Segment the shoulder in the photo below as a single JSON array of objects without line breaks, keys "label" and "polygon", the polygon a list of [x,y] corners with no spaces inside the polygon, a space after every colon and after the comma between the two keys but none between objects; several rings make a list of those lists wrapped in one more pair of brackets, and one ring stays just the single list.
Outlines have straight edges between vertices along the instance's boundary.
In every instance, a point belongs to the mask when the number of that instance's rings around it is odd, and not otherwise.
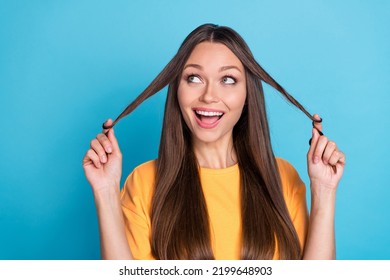
[{"label": "shoulder", "polygon": [[152,195],[154,187],[155,180],[156,166],[156,160],[152,160],[141,164],[135,168],[128,176],[124,184],[122,189],[121,194],[122,201],[126,203],[129,199],[133,200],[136,197],[144,201],[149,201]]},{"label": "shoulder", "polygon": [[137,166],[133,171],[128,177],[134,176],[135,177],[142,180],[149,180],[152,178],[154,179],[155,174],[156,170],[156,160],[151,160]]},{"label": "shoulder", "polygon": [[295,193],[300,192],[305,192],[305,186],[298,173],[291,163],[284,159],[277,157],[276,160],[278,167],[279,172],[283,190],[283,192],[286,197],[290,197],[294,195]]},{"label": "shoulder", "polygon": [[279,171],[281,176],[291,178],[289,177],[294,177],[298,175],[297,171],[295,169],[291,163],[284,159],[279,157],[276,157],[276,160]]}]

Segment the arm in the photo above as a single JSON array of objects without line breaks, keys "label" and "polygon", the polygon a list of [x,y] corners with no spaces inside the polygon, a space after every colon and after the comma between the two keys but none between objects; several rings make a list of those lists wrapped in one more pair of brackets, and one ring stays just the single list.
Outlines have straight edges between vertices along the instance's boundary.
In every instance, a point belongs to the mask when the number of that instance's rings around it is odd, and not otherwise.
[{"label": "arm", "polygon": [[[311,192],[311,208],[309,220],[309,225],[303,257],[305,259],[335,259],[336,255],[335,252],[335,237],[334,226],[335,204],[335,199],[336,195],[335,191],[324,189],[321,194]],[[317,186],[311,185],[311,189],[317,189]]]},{"label": "arm", "polygon": [[[339,150],[334,142],[330,141],[324,136],[320,136],[317,129],[321,131],[322,127],[321,123],[316,123],[313,132],[312,142],[307,156],[308,166],[308,171],[310,179],[311,199],[311,208],[309,221],[309,225],[303,258],[306,259],[335,259],[335,235],[334,228],[335,206],[336,192],[338,185],[343,173],[345,161],[345,155]],[[314,115],[317,119],[320,117]]]},{"label": "arm", "polygon": [[119,192],[110,192],[104,193],[94,194],[97,213],[99,223],[101,258],[106,260],[111,259],[132,259],[132,255],[126,238],[124,222],[122,210],[119,197]]},{"label": "arm", "polygon": [[[101,248],[101,255],[102,259],[131,259],[132,255],[126,238],[123,215],[120,201],[119,188],[122,169],[122,156],[113,129],[104,131],[91,141],[91,147],[87,152],[83,159],[83,167],[87,178],[92,188],[96,205],[99,225]],[[107,124],[110,125],[113,121],[109,120]]]}]

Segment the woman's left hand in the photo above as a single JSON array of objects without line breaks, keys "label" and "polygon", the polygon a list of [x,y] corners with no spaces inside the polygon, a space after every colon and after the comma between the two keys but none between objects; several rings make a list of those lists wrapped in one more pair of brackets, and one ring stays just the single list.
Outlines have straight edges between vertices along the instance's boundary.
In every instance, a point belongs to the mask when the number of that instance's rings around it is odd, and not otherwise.
[{"label": "woman's left hand", "polygon": [[[317,130],[322,131],[322,123],[314,122],[315,128],[312,129],[312,139],[310,148],[307,155],[308,167],[308,171],[312,187],[313,186],[322,186],[327,188],[336,190],[339,182],[343,174],[345,162],[345,156],[343,152],[339,150],[335,142],[331,141],[325,136],[321,136]],[[314,118],[320,120],[319,115],[314,115]]]}]

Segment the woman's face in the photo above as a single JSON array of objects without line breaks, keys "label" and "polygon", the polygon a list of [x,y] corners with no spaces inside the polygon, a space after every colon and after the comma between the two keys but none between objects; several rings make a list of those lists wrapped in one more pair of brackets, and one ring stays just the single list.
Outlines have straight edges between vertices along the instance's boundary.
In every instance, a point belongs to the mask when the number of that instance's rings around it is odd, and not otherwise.
[{"label": "woman's face", "polygon": [[187,125],[191,131],[195,141],[199,141],[207,143],[211,143],[231,138],[233,128],[239,119],[241,115],[246,99],[246,80],[244,67],[241,62],[230,49],[220,43],[203,42],[197,45],[194,49],[184,67],[178,90],[178,100],[182,114]]}]

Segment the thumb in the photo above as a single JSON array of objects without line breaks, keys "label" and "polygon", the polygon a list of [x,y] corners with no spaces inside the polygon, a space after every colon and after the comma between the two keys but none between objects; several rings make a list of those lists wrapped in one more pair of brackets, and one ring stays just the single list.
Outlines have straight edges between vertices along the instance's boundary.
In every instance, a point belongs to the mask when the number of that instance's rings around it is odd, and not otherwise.
[{"label": "thumb", "polygon": [[118,152],[120,153],[119,143],[118,142],[114,132],[114,128],[110,128],[107,133],[108,134],[106,134],[108,138],[112,144],[113,148],[113,152]]},{"label": "thumb", "polygon": [[[120,150],[118,142],[116,137],[115,136],[114,129],[112,126],[111,128],[103,129],[103,133],[107,136],[111,143],[112,144],[113,152],[119,152],[120,154]],[[108,119],[105,123],[104,121],[103,127],[107,126],[111,126],[113,124],[113,120],[112,119]]]},{"label": "thumb", "polygon": [[111,118],[109,119],[103,123],[103,133],[107,135],[107,134],[111,128],[105,128],[111,126],[113,124],[113,120]]},{"label": "thumb", "polygon": [[322,131],[323,130],[322,125],[322,119],[318,114],[314,114],[313,116],[316,121],[313,121],[313,127],[317,129],[318,131]]}]

